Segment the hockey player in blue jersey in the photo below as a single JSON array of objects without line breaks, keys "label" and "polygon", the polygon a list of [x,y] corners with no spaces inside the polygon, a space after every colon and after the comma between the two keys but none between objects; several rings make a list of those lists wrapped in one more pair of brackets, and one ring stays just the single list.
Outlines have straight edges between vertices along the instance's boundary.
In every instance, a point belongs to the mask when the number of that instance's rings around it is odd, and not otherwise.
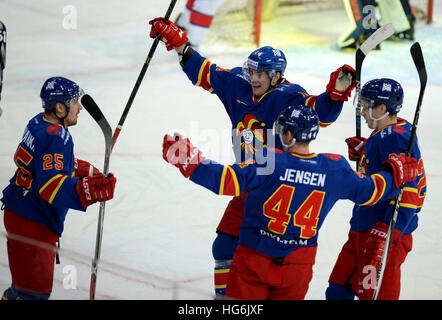
[{"label": "hockey player in blue jersey", "polygon": [[[232,140],[235,157],[238,163],[261,156],[260,150],[264,147],[271,147],[282,148],[280,140],[272,134],[272,126],[278,115],[284,107],[290,104],[296,105],[301,104],[313,109],[319,114],[320,127],[326,127],[336,120],[343,108],[343,101],[347,101],[355,85],[354,69],[346,64],[332,73],[329,82],[326,86],[326,91],[318,95],[311,95],[300,85],[289,82],[284,76],[287,63],[284,53],[280,50],[267,46],[257,49],[250,54],[243,67],[237,67],[229,70],[221,68],[202,56],[189,45],[186,34],[170,21],[166,22],[163,18],[157,18],[150,21],[152,25],[150,36],[155,37],[161,35],[168,50],[175,49],[181,59],[180,63],[185,73],[195,86],[201,87],[218,97],[223,104],[232,124]],[[237,243],[244,210],[244,200],[247,196],[247,189],[242,194],[234,197],[230,202],[217,228],[217,236],[213,244],[213,254],[215,261],[215,290],[217,294],[224,294],[229,268]],[[262,170],[271,170],[272,161],[267,157],[273,157],[273,152],[260,159],[270,165]]]},{"label": "hockey player in blue jersey", "polygon": [[[245,189],[249,191],[245,204],[244,218],[241,226],[238,245],[231,266],[226,289],[226,296],[237,299],[304,299],[311,279],[317,246],[318,233],[328,213],[339,199],[348,199],[363,206],[372,205],[385,199],[389,199],[398,194],[400,183],[415,180],[417,164],[416,160],[403,155],[393,156],[384,162],[383,171],[367,176],[353,171],[344,157],[336,154],[315,154],[310,151],[309,143],[316,138],[319,128],[319,118],[313,109],[301,105],[287,107],[279,116],[275,125],[275,131],[279,133],[283,147],[288,152],[275,152],[273,172],[259,173],[260,164],[251,159],[241,164],[225,166],[204,158],[199,150],[177,133],[174,137],[166,135],[163,141],[163,158],[180,169],[181,173],[192,181],[220,195],[240,195]],[[274,152],[266,148],[265,152]]]},{"label": "hockey player in blue jersey", "polygon": [[17,168],[8,186],[4,189],[2,198],[4,213],[4,225],[8,235],[7,245],[12,284],[4,293],[2,298],[6,300],[25,299],[39,300],[48,299],[52,290],[55,253],[56,244],[63,232],[65,217],[69,209],[85,211],[90,204],[109,200],[113,198],[116,180],[112,173],[105,177],[89,163],[75,158],[73,152],[74,147],[73,140],[68,128],[77,124],[79,114],[82,107],[79,101],[82,91],[76,83],[63,77],[52,77],[44,82],[40,96],[42,100],[44,111],[31,119],[26,127],[21,141],[14,155],[14,161]]},{"label": "hockey player in blue jersey", "polygon": [[[383,253],[389,224],[391,219],[395,201],[388,197],[374,206],[368,207],[354,206],[350,225],[350,229],[347,242],[343,246],[330,277],[329,284],[326,294],[326,299],[348,299],[353,300],[356,296],[362,300],[371,300],[373,295],[376,279],[371,279],[379,270],[381,258]],[[359,163],[363,173],[370,174],[379,171],[383,163],[392,155],[404,154],[407,150],[412,125],[404,119],[398,117],[397,113],[401,110],[403,99],[403,89],[397,81],[383,78],[369,81],[363,86],[361,93],[362,109],[361,113],[372,132],[368,139],[364,138],[352,137],[347,139],[350,160],[360,159]],[[418,227],[418,214],[422,208],[427,189],[425,172],[417,138],[415,139],[411,155],[418,163],[417,179],[406,184],[404,188],[388,258],[381,287],[377,299],[395,300],[399,298],[400,290],[401,266],[412,247],[412,232]],[[373,273],[368,266],[372,266]]]}]

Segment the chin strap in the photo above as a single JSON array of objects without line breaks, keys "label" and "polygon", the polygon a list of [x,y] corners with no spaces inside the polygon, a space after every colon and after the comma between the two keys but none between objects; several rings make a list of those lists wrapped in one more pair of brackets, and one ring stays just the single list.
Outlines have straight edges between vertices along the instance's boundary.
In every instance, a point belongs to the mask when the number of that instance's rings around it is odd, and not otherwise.
[{"label": "chin strap", "polygon": [[289,149],[295,144],[296,140],[294,139],[291,140],[293,141],[289,144],[288,145],[284,143],[281,135],[279,135],[279,136],[281,143],[283,146],[284,151],[287,151]]},{"label": "chin strap", "polygon": [[375,127],[376,129],[377,121],[381,120],[385,118],[389,115],[389,112],[388,111],[382,116],[378,118],[374,118],[372,115],[372,108],[369,108],[369,115],[370,119],[374,121],[373,125],[374,129]]},{"label": "chin strap", "polygon": [[67,114],[63,117],[59,117],[54,110],[54,115],[59,119],[59,123],[66,129],[66,127],[64,121],[65,119],[68,115],[70,110],[70,106],[67,105],[70,103],[66,104],[65,102],[62,102],[65,107],[66,113]]}]

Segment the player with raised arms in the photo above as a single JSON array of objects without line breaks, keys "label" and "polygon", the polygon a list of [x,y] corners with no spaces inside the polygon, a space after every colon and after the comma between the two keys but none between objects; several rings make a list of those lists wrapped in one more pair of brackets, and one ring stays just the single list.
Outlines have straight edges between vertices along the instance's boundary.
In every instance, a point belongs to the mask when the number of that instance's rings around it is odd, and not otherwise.
[{"label": "player with raised arms", "polygon": [[[240,163],[248,159],[259,159],[269,165],[261,168],[263,173],[272,171],[273,161],[269,161],[268,157],[273,157],[273,153],[263,155],[261,151],[263,147],[274,147],[282,149],[281,140],[273,135],[272,126],[278,115],[287,105],[304,105],[316,111],[319,117],[319,126],[326,127],[335,121],[342,110],[343,102],[348,100],[355,85],[355,72],[352,67],[345,65],[332,72],[325,92],[318,95],[311,95],[300,85],[289,82],[283,75],[288,64],[284,54],[281,50],[266,46],[257,49],[250,54],[243,67],[236,67],[230,70],[221,68],[201,55],[189,45],[187,35],[173,23],[162,18],[157,18],[150,21],[152,38],[161,36],[166,45],[167,50],[175,49],[180,57],[180,63],[185,73],[195,86],[199,86],[218,97],[223,104],[232,124],[232,140],[236,161]],[[235,196],[229,204],[217,228],[217,237],[213,244],[213,256],[215,260],[215,292],[220,295],[224,293],[230,265],[237,242],[244,209],[244,201],[247,196],[247,188],[240,194]]]},{"label": "player with raised arms", "polygon": [[[234,255],[227,281],[226,296],[237,299],[250,300],[273,299],[304,299],[312,277],[312,270],[315,260],[319,231],[327,215],[337,201],[341,199],[348,199],[362,206],[369,206],[386,199],[390,199],[399,193],[398,187],[404,182],[416,180],[417,161],[404,155],[394,155],[385,161],[382,169],[386,170],[368,176],[354,171],[343,156],[336,154],[317,154],[310,152],[310,142],[315,139],[319,129],[319,117],[313,109],[299,104],[299,106],[289,106],[281,112],[275,124],[275,129],[286,152],[275,151],[275,168],[271,174],[258,175],[260,164],[252,160],[239,164],[225,166],[204,158],[198,148],[193,146],[189,140],[176,133],[174,137],[165,134],[163,142],[163,158],[178,168],[185,177],[217,194],[239,196],[244,190],[248,190],[245,206],[244,218],[240,230],[238,245]],[[274,152],[266,148],[264,152]]]}]

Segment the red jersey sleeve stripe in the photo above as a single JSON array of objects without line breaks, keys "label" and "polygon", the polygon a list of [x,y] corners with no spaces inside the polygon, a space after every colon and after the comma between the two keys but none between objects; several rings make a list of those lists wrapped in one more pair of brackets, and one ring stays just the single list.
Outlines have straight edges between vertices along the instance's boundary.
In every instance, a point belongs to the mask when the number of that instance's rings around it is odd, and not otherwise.
[{"label": "red jersey sleeve stripe", "polygon": [[40,188],[39,192],[42,198],[52,204],[52,203],[60,188],[63,183],[67,177],[66,175],[62,175],[60,174],[55,176],[46,182],[46,184],[41,188]]},{"label": "red jersey sleeve stripe", "polygon": [[332,122],[328,123],[319,122],[319,126],[323,128],[327,127],[332,124]]},{"label": "red jersey sleeve stripe", "polygon": [[210,78],[210,68],[212,64],[211,62],[206,59],[203,63],[199,71],[198,78],[198,80],[195,85],[201,87],[210,92],[212,92],[213,88],[211,87]]},{"label": "red jersey sleeve stripe", "polygon": [[223,170],[220,183],[220,189],[219,194],[222,195],[226,195],[239,196],[240,194],[240,190],[238,180],[235,172],[230,166],[226,166]]},{"label": "red jersey sleeve stripe", "polygon": [[360,205],[364,206],[368,206],[377,203],[384,193],[386,188],[386,182],[382,175],[376,174],[375,174],[371,176],[375,186],[375,188],[371,197],[368,201]]},{"label": "red jersey sleeve stripe", "polygon": [[[418,207],[418,191],[416,188],[404,187],[403,190],[402,199],[401,197],[400,207],[404,207],[413,209],[417,209]],[[389,203],[394,205],[395,203],[396,198],[395,198]]]},{"label": "red jersey sleeve stripe", "polygon": [[311,108],[313,108],[313,110],[315,110],[316,102],[316,101],[318,97],[319,96],[310,96],[306,99],[305,104],[305,105]]}]

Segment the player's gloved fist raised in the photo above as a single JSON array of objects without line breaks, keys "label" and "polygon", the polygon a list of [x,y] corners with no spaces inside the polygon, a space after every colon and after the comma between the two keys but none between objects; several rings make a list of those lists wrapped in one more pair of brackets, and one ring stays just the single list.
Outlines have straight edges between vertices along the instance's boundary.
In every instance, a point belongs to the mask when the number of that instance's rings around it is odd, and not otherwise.
[{"label": "player's gloved fist raised", "polygon": [[348,147],[348,156],[351,161],[357,161],[361,158],[363,149],[365,145],[367,139],[362,137],[357,138],[359,137],[354,136],[354,137],[347,138],[345,141],[347,143]]},{"label": "player's gloved fist raised", "polygon": [[340,101],[347,101],[350,96],[351,98],[351,91],[355,88],[356,84],[356,72],[354,68],[346,64],[342,66],[335,71],[331,73],[329,83],[327,84],[326,91],[332,99]]},{"label": "player's gloved fist raised", "polygon": [[389,171],[392,175],[394,179],[395,186],[398,188],[404,183],[415,181],[417,177],[417,163],[416,159],[407,156],[403,154],[398,155],[391,155],[388,160],[384,162],[383,166],[383,170]]},{"label": "player's gloved fist raised", "polygon": [[172,21],[168,21],[164,18],[160,17],[149,21],[152,26],[151,28],[150,35],[151,38],[155,38],[158,34],[162,36],[162,40],[165,42],[167,50],[169,51],[184,44],[188,42],[188,38],[185,32],[178,28]]},{"label": "player's gloved fist raised", "polygon": [[194,147],[188,138],[183,139],[183,136],[178,133],[174,133],[174,137],[166,134],[163,139],[163,159],[177,167],[183,175],[184,177],[188,178],[202,161],[205,157],[202,157],[201,151],[196,147]]},{"label": "player's gloved fist raised", "polygon": [[81,201],[82,206],[86,208],[86,207],[97,202],[103,202],[112,199],[114,194],[116,179],[110,172],[106,178],[102,175],[89,176],[81,178],[77,183],[76,189]]},{"label": "player's gloved fist raised", "polygon": [[82,177],[93,176],[101,174],[100,170],[98,169],[88,162],[80,159],[75,158],[74,161],[74,165],[75,177],[79,177],[80,178]]}]

